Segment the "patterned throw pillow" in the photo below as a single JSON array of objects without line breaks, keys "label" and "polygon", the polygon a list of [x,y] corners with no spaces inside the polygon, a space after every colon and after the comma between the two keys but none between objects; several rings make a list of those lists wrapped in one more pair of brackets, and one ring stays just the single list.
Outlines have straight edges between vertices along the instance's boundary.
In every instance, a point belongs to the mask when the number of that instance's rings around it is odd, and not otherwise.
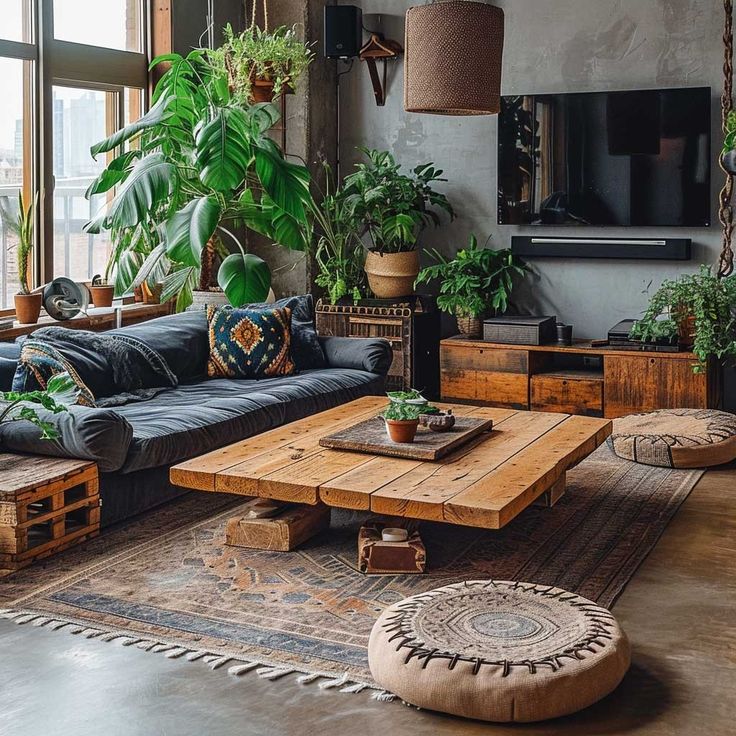
[{"label": "patterned throw pillow", "polygon": [[45,390],[50,379],[57,374],[67,372],[79,390],[76,403],[90,407],[95,407],[95,396],[79,375],[72,364],[56,349],[39,341],[28,339],[23,343],[13,382],[12,390],[18,392],[28,392],[38,390]]},{"label": "patterned throw pillow", "polygon": [[290,354],[291,332],[291,309],[285,308],[256,309],[209,306],[207,311],[210,352],[208,363],[208,373],[209,377],[251,378],[255,379],[291,375],[295,372],[295,365]]}]

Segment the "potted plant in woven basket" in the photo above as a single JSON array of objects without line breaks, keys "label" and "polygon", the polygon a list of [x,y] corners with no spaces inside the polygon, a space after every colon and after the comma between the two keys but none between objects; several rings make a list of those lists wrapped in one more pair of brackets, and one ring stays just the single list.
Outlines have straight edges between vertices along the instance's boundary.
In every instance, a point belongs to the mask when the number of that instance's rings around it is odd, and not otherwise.
[{"label": "potted plant in woven basket", "polygon": [[508,249],[498,250],[479,248],[476,236],[471,234],[468,247],[459,251],[453,259],[449,259],[434,249],[428,252],[437,263],[424,269],[418,275],[416,284],[439,281],[438,306],[441,310],[454,315],[457,319],[460,333],[469,337],[479,337],[482,332],[482,317],[490,312],[495,315],[502,314],[507,310],[510,296],[516,280],[530,269]]},{"label": "potted plant in woven basket", "polygon": [[38,195],[26,206],[22,192],[18,194],[17,212],[10,205],[7,197],[0,198],[0,215],[4,228],[17,238],[16,252],[18,272],[19,292],[13,296],[17,320],[24,324],[34,324],[38,322],[42,303],[42,292],[31,292],[29,280],[31,257],[33,252],[35,213],[38,202]]},{"label": "potted plant in woven basket", "polygon": [[630,337],[650,342],[677,342],[683,349],[691,349],[698,359],[693,368],[694,372],[703,372],[710,357],[723,362],[736,356],[736,276],[718,278],[709,266],[701,265],[698,273],[685,275],[673,280],[665,280],[651,298],[643,316],[635,323]]},{"label": "potted plant in woven basket", "polygon": [[390,152],[365,149],[361,149],[368,159],[368,163],[358,163],[354,173],[344,179],[343,194],[354,227],[369,240],[365,268],[371,290],[378,298],[395,298],[411,294],[419,268],[418,237],[427,226],[440,224],[440,212],[444,212],[454,220],[454,211],[445,195],[434,190],[433,184],[442,180],[442,171],[434,168],[432,163],[419,165],[409,174],[403,174]]},{"label": "potted plant in woven basket", "polygon": [[229,23],[224,30],[225,44],[209,54],[213,65],[226,76],[233,99],[243,104],[270,102],[282,94],[293,93],[298,79],[306,71],[314,56],[309,46],[300,40],[295,27],[280,26],[272,31],[268,30],[267,10],[264,2],[264,29],[255,24],[255,12],[250,26],[240,34],[235,34]]}]

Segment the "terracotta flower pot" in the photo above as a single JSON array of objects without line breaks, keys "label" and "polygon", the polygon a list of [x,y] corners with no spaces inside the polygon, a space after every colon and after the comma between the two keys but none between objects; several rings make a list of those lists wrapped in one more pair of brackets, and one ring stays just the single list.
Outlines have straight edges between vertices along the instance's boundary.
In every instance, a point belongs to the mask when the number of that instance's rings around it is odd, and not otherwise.
[{"label": "terracotta flower pot", "polygon": [[381,254],[371,251],[366,255],[365,268],[370,288],[377,298],[395,298],[411,295],[414,290],[414,284],[420,269],[419,252],[415,250],[406,252]]},{"label": "terracotta flower pot", "polygon": [[389,438],[394,442],[399,443],[410,443],[414,441],[419,423],[419,419],[411,420],[390,420],[385,420]]},{"label": "terracotta flower pot", "polygon": [[461,334],[470,338],[477,338],[482,336],[482,321],[480,317],[476,316],[470,316],[458,313],[456,316],[458,327]]},{"label": "terracotta flower pot", "polygon": [[91,285],[89,289],[93,305],[96,307],[111,307],[113,302],[114,294],[114,285]]},{"label": "terracotta flower pot", "polygon": [[33,324],[37,323],[39,318],[43,297],[42,293],[33,293],[29,294],[18,294],[14,295],[14,301],[16,316],[19,323],[24,324]]}]

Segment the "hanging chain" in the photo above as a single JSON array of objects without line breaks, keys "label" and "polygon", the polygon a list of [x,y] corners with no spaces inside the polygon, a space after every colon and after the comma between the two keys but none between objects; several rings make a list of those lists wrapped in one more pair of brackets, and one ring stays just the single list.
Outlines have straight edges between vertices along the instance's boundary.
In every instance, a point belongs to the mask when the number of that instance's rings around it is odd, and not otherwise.
[{"label": "hanging chain", "polygon": [[[253,0],[253,3],[251,13],[251,22],[250,27],[252,28],[256,26],[258,0]],[[268,13],[268,9],[267,0],[263,0],[263,9],[264,23],[263,30],[267,32],[269,23]],[[245,0],[245,5],[246,15],[247,17],[247,0]]]},{"label": "hanging chain", "polygon": [[[719,261],[718,276],[723,277],[730,275],[733,271],[734,265],[734,254],[732,248],[732,241],[734,229],[734,214],[732,201],[734,185],[734,177],[725,169],[721,155],[718,162],[726,177],[725,184],[719,194],[719,220],[723,229],[723,241],[722,250]],[[728,117],[733,108],[733,0],[724,0],[725,20],[725,26],[723,38],[725,49],[723,72],[724,72],[724,87],[721,101],[723,134],[726,134]]]}]

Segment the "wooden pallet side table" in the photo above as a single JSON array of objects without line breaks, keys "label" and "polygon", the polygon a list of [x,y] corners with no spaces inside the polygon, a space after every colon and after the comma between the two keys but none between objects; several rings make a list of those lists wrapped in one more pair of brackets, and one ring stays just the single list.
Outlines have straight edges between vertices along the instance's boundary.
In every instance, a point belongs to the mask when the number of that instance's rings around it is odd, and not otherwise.
[{"label": "wooden pallet side table", "polygon": [[28,456],[0,453],[0,575],[7,574],[98,535],[100,524],[100,504],[97,466],[93,462],[37,456]]}]

